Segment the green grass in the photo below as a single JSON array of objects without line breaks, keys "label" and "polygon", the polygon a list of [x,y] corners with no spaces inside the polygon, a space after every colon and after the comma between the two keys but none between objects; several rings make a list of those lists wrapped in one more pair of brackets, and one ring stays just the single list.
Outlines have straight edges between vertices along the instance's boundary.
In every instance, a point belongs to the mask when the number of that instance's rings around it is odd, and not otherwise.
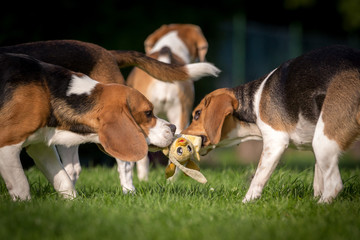
[{"label": "green grass", "polygon": [[174,184],[166,184],[163,168],[152,168],[150,175],[150,181],[145,183],[134,181],[138,192],[134,195],[122,195],[116,168],[104,168],[100,167],[84,169],[77,184],[79,197],[72,201],[64,200],[55,193],[52,187],[35,167],[26,171],[31,186],[32,200],[25,202],[11,202],[4,183],[0,180],[0,239],[223,239],[302,239],[360,239],[360,163],[348,160],[341,169],[344,189],[335,201],[328,205],[318,205],[312,195],[313,159],[308,155],[290,153],[275,171],[265,189],[260,200],[247,204],[241,203],[256,167],[254,164],[247,165],[239,164],[232,150],[219,150],[212,156],[218,159],[217,164],[202,162],[202,171],[208,180],[208,184],[202,185],[182,175]]}]

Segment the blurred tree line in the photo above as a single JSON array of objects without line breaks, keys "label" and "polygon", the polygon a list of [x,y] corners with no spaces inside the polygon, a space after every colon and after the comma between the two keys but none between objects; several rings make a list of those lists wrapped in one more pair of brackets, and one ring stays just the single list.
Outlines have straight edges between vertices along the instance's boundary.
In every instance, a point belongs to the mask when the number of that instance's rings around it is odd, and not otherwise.
[{"label": "blurred tree line", "polygon": [[142,42],[150,33],[163,24],[168,23],[194,23],[202,27],[206,35],[214,39],[222,33],[217,31],[217,25],[222,22],[231,21],[234,15],[241,13],[245,13],[248,20],[277,25],[286,25],[291,22],[301,22],[306,31],[320,31],[335,34],[358,34],[360,27],[360,1],[356,0],[276,0],[266,1],[224,0],[220,2],[198,1],[166,1],[162,0],[152,1],[133,1],[107,0],[90,2],[86,0],[28,1],[7,1],[3,3],[0,18],[0,45],[6,45],[41,40],[70,38],[93,42],[108,48],[143,50]]}]

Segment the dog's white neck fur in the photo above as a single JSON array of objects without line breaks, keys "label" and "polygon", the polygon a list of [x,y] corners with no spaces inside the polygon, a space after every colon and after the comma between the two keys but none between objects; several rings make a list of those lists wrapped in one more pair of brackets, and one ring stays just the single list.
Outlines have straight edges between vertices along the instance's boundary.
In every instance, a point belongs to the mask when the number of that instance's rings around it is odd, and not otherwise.
[{"label": "dog's white neck fur", "polygon": [[246,127],[239,122],[233,130],[228,133],[224,140],[220,141],[218,144],[214,145],[210,145],[206,147],[200,149],[200,154],[204,152],[205,153],[209,151],[209,149],[228,147],[234,146],[240,144],[240,143],[252,140],[260,141],[262,140],[262,136],[260,131],[256,124],[250,124]]},{"label": "dog's white neck fur", "polygon": [[85,75],[81,76],[81,77],[74,75],[73,75],[66,93],[66,96],[69,96],[73,94],[79,95],[84,94],[90,95],[91,92],[95,87],[98,82]]},{"label": "dog's white neck fur", "polygon": [[182,59],[186,64],[190,63],[190,54],[185,44],[178,35],[178,32],[174,30],[175,31],[171,31],[163,36],[162,38],[158,40],[152,49],[150,53],[153,53],[161,50],[162,48],[167,46],[167,47],[171,48],[171,51]]}]

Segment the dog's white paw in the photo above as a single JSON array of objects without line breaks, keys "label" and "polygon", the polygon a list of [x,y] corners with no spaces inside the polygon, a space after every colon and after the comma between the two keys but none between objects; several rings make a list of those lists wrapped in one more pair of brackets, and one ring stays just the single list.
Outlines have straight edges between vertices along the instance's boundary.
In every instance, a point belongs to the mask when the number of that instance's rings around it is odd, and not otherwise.
[{"label": "dog's white paw", "polygon": [[136,194],[136,190],[134,186],[128,187],[122,186],[123,195],[124,194]]},{"label": "dog's white paw", "polygon": [[326,197],[322,196],[318,201],[319,204],[330,204],[333,200],[334,198],[330,196],[328,197]]},{"label": "dog's white paw", "polygon": [[243,200],[242,199],[242,203],[247,203],[255,200],[260,198],[261,196],[261,194],[257,193],[258,194],[254,193],[247,193]]}]

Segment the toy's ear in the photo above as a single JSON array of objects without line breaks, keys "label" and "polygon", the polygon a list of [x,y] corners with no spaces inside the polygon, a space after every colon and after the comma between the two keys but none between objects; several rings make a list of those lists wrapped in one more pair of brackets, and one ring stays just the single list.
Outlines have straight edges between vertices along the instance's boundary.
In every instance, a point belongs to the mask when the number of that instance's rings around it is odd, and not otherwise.
[{"label": "toy's ear", "polygon": [[128,161],[136,161],[140,160],[145,157],[148,151],[148,147],[144,136],[139,126],[138,126],[128,110],[124,108],[117,111],[108,111],[100,116],[100,127],[98,132],[99,140],[105,151],[114,157],[121,160]]},{"label": "toy's ear", "polygon": [[200,171],[200,167],[193,161],[191,160],[190,159],[186,165],[186,167],[197,171]]},{"label": "toy's ear", "polygon": [[234,112],[235,108],[235,103],[233,98],[227,94],[221,94],[211,98],[205,112],[206,113],[205,118],[204,124],[204,128],[210,140],[211,144],[218,144],[221,138],[221,133],[224,121],[226,117]]},{"label": "toy's ear", "polygon": [[167,179],[171,177],[175,174],[175,170],[176,168],[175,164],[171,163],[170,163],[165,170],[165,175]]}]

